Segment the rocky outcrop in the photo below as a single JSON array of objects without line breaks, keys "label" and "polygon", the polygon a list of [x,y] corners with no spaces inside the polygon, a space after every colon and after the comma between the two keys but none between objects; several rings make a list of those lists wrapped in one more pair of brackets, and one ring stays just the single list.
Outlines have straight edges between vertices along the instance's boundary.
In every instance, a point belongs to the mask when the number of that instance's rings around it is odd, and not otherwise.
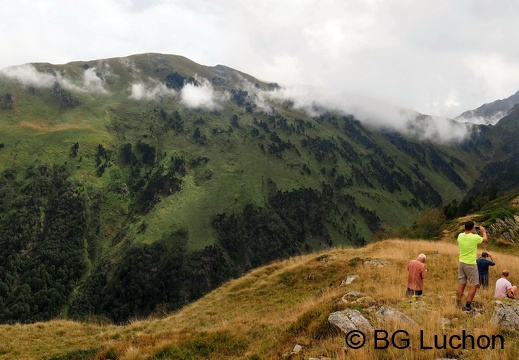
[{"label": "rocky outcrop", "polygon": [[519,330],[519,303],[512,303],[504,302],[497,300],[495,304],[492,316],[490,322],[504,328]]},{"label": "rocky outcrop", "polygon": [[381,267],[386,266],[389,262],[388,260],[382,259],[371,259],[373,260],[368,260],[364,261],[364,265],[368,266],[372,266]]},{"label": "rocky outcrop", "polygon": [[496,219],[494,223],[489,226],[488,231],[490,236],[497,235],[504,240],[509,243],[515,243],[515,237],[519,232],[519,226],[514,218],[508,218],[500,219]]},{"label": "rocky outcrop", "polygon": [[373,332],[374,329],[367,319],[357,310],[353,309],[346,309],[344,310],[335,312],[329,315],[328,320],[330,323],[337,326],[345,335],[354,330],[358,330],[366,334]]},{"label": "rocky outcrop", "polygon": [[347,285],[351,284],[354,280],[358,278],[359,276],[355,274],[350,274],[352,275],[347,275],[347,277],[344,281],[343,279],[340,285],[342,285],[340,286]]},{"label": "rocky outcrop", "polygon": [[55,83],[51,91],[53,96],[54,96],[62,107],[67,108],[72,108],[76,107],[80,105],[80,102],[78,98],[74,95],[68,91],[61,87],[59,83]]}]

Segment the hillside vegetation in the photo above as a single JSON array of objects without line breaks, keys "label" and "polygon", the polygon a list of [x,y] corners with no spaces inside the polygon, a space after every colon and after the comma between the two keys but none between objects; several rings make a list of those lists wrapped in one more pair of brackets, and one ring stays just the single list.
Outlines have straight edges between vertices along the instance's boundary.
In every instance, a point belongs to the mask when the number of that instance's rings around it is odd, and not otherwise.
[{"label": "hillside vegetation", "polygon": [[[399,239],[391,239],[356,249],[337,248],[273,263],[251,271],[241,278],[229,281],[197,301],[163,318],[136,321],[124,326],[105,325],[58,320],[27,325],[0,325],[0,359],[235,359],[306,359],[310,358],[355,359],[390,358],[415,359],[454,358],[465,359],[515,359],[519,341],[515,331],[503,331],[489,322],[492,311],[492,289],[478,292],[474,303],[483,310],[478,317],[455,308],[455,293],[457,285],[457,247],[453,238],[442,241],[426,241]],[[376,349],[372,339],[363,348],[355,350],[346,347],[344,338],[327,320],[330,313],[349,307],[357,309],[374,322],[375,329],[388,331],[407,330],[412,345],[404,350],[391,346],[386,349]],[[423,331],[426,346],[431,346],[435,335],[461,335],[463,330],[474,336],[501,334],[505,339],[504,349],[435,349],[420,350],[419,331]],[[425,282],[424,296],[419,299],[405,298],[407,263],[421,252],[426,253],[429,276]],[[495,282],[502,267],[509,268],[515,283],[519,273],[516,251],[500,251],[492,240],[488,245],[483,245],[479,248],[490,252],[497,264],[490,272],[491,283]],[[376,321],[370,306],[377,308],[383,305],[392,306],[410,317],[419,324],[418,328],[403,324]],[[340,299],[351,290],[370,296],[359,302],[347,304]],[[300,354],[290,354],[297,343],[304,348]],[[346,284],[347,275],[358,275],[350,284]],[[386,264],[382,266],[371,265],[374,260]]]},{"label": "hillside vegetation", "polygon": [[[507,175],[517,152],[512,141],[503,141],[503,136],[513,136],[518,113],[511,112],[505,124],[492,127],[468,127],[465,141],[449,143],[433,142],[419,136],[434,120],[419,113],[408,125],[414,135],[404,135],[394,130],[369,127],[350,114],[313,104],[306,112],[297,107],[295,101],[281,95],[279,84],[268,83],[224,66],[205,67],[178,55],[142,54],[123,58],[83,61],[60,65],[40,63],[5,69],[0,72],[0,275],[0,323],[27,323],[57,318],[86,319],[93,316],[108,322],[120,323],[181,308],[232,278],[236,278],[254,268],[276,260],[339,246],[360,247],[370,242],[373,235],[408,225],[422,212],[451,204],[450,209],[457,213],[467,193],[500,195],[516,187],[516,177]],[[487,173],[502,174],[503,188],[485,180]]]}]

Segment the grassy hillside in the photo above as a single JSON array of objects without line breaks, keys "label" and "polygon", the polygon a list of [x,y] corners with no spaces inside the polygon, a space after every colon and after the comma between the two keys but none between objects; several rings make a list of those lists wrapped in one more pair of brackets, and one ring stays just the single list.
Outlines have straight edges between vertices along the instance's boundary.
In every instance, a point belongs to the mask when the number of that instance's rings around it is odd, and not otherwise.
[{"label": "grassy hillside", "polygon": [[[0,359],[76,359],[81,358],[116,359],[278,359],[282,358],[301,359],[326,357],[334,359],[368,359],[377,358],[430,359],[446,357],[473,359],[514,359],[519,345],[515,332],[504,332],[489,322],[492,312],[492,290],[479,291],[475,301],[484,310],[478,317],[455,309],[455,293],[457,285],[457,247],[454,240],[436,241],[413,241],[401,239],[393,239],[368,245],[364,248],[350,249],[337,248],[319,253],[296,257],[253,270],[241,278],[230,281],[197,301],[163,318],[135,321],[125,326],[100,325],[59,320],[28,325],[0,326]],[[412,346],[407,349],[375,349],[373,342],[368,341],[363,349],[353,350],[345,347],[344,338],[327,322],[328,314],[348,307],[358,309],[371,320],[375,328],[388,331],[408,330]],[[474,336],[502,334],[506,340],[504,350],[490,350],[432,349],[417,351],[420,329],[424,334],[427,344],[431,344],[435,335],[461,335],[463,329]],[[426,253],[429,276],[425,282],[424,296],[418,300],[405,298],[406,264],[421,252]],[[510,269],[513,282],[519,272],[516,250],[503,252],[492,242],[479,248],[491,252],[498,266],[489,270],[492,283],[499,277],[498,273],[504,266]],[[408,325],[377,322],[369,306],[391,305],[419,323],[418,329]],[[340,298],[351,290],[369,295],[363,302],[345,304]],[[385,266],[365,265],[368,260],[388,261]],[[296,344],[304,346],[299,355],[289,355]],[[350,285],[343,284],[348,275],[359,276]]]},{"label": "grassy hillside", "polygon": [[[352,196],[368,210],[376,212],[382,223],[390,227],[405,224],[421,209],[460,199],[471,185],[485,160],[460,147],[425,144],[390,133],[383,134],[367,129],[350,117],[330,113],[317,119],[281,103],[271,103],[272,109],[266,112],[257,107],[258,94],[253,92],[268,89],[268,85],[250,76],[222,66],[212,67],[202,66],[180,56],[156,54],[142,54],[126,58],[76,62],[64,65],[34,64],[33,79],[23,78],[23,82],[0,81],[0,94],[11,96],[12,105],[0,111],[0,141],[5,145],[0,151],[0,170],[38,164],[68,164],[74,167],[73,177],[98,190],[105,190],[112,176],[121,176],[124,183],[135,174],[126,163],[121,164],[121,148],[126,144],[136,145],[140,140],[155,149],[155,165],[167,165],[171,155],[180,155],[190,160],[205,156],[209,160],[205,167],[197,172],[187,172],[186,190],[175,195],[176,199],[160,204],[159,213],[169,212],[179,216],[167,229],[153,227],[155,232],[134,234],[138,241],[155,241],[169,231],[187,230],[191,249],[200,249],[216,240],[209,220],[218,213],[240,211],[247,204],[266,205],[265,182],[271,178],[279,189],[288,190],[305,186],[320,189],[322,183],[337,184],[337,189],[345,195]],[[211,81],[214,90],[228,99],[213,109],[188,107],[178,100],[178,93],[183,87],[167,77],[174,74],[187,81],[194,79]],[[107,175],[98,178],[95,162],[98,144],[112,154],[105,160]],[[132,85],[140,85],[150,94],[164,84],[171,86],[154,98],[133,98]],[[372,231],[361,214],[352,213],[351,217],[357,221],[359,235],[368,239]],[[42,79],[52,75],[60,86],[59,90],[41,85]],[[140,219],[164,224],[153,213]],[[398,186],[384,183],[394,176],[400,177]],[[335,244],[348,244],[344,236],[334,236]],[[79,146],[76,157],[71,158],[71,148],[77,142]],[[416,192],[426,193],[423,198],[417,197]],[[172,202],[183,204],[178,210]]]},{"label": "grassy hillside", "polygon": [[[507,154],[494,144],[498,134],[483,129],[462,143],[442,144],[367,126],[350,114],[319,108],[318,115],[295,108],[292,100],[279,96],[277,84],[264,82],[225,66],[205,67],[178,55],[143,54],[123,58],[83,61],[60,65],[40,63],[2,70],[0,76],[0,271],[6,276],[0,280],[0,322],[28,322],[52,319],[58,316],[80,319],[93,315],[119,322],[182,307],[228,280],[274,260],[339,246],[362,246],[371,241],[372,234],[411,224],[416,215],[432,207],[441,207],[453,200],[461,200],[470,190],[484,166],[495,157]],[[411,125],[418,133],[432,119],[421,115]]]}]

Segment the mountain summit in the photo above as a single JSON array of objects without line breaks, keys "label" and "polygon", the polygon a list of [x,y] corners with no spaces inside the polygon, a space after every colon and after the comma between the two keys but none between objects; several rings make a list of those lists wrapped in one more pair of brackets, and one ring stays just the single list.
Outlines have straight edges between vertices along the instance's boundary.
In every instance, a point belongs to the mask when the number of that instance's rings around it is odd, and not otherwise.
[{"label": "mountain summit", "polygon": [[469,121],[473,123],[486,124],[486,125],[491,124],[492,125],[498,122],[502,118],[509,113],[512,108],[519,103],[519,91],[513,95],[505,99],[493,101],[493,102],[484,104],[476,109],[465,111],[454,119],[460,121]]}]

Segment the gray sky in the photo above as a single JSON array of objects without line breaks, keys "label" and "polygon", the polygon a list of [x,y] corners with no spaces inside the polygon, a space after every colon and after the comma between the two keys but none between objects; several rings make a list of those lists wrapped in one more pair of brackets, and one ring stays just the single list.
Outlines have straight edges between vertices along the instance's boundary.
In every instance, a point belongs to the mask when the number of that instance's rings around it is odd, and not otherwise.
[{"label": "gray sky", "polygon": [[488,102],[508,97],[519,90],[519,1],[463,0],[408,1],[392,0],[212,0],[85,0],[73,1],[49,0],[0,0],[0,68],[34,62],[61,64],[73,61],[119,57],[148,52],[182,55],[198,63],[211,66],[223,64],[264,80],[287,86],[303,86],[317,93],[331,96],[337,101],[348,98],[351,93],[377,98],[383,101],[427,114],[452,117]]}]

